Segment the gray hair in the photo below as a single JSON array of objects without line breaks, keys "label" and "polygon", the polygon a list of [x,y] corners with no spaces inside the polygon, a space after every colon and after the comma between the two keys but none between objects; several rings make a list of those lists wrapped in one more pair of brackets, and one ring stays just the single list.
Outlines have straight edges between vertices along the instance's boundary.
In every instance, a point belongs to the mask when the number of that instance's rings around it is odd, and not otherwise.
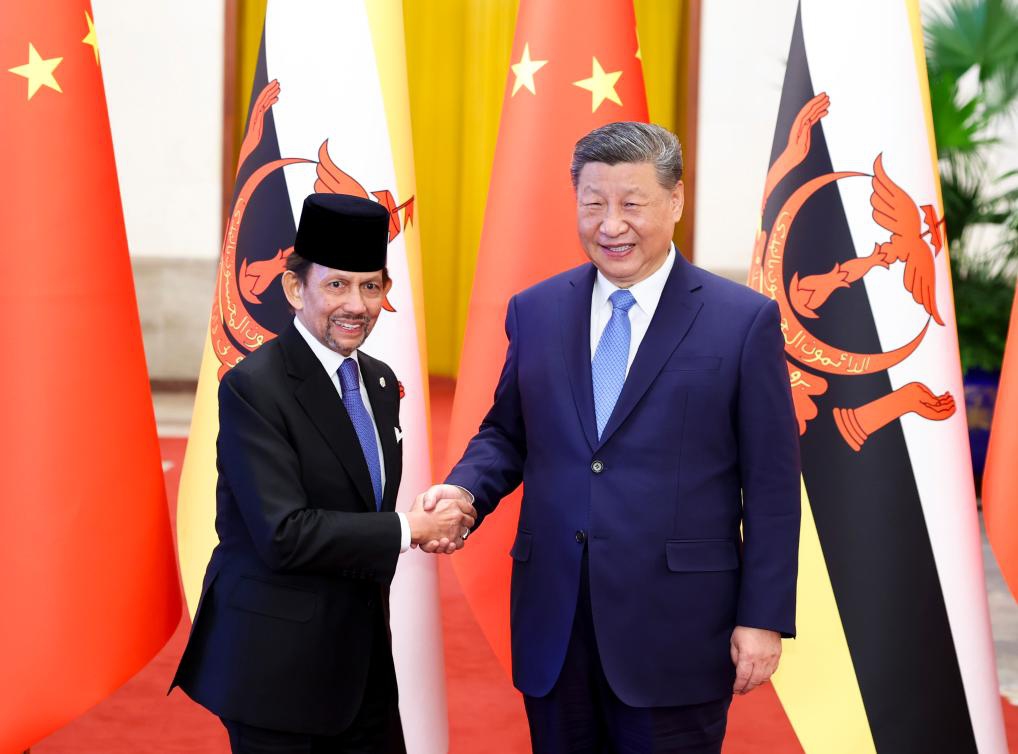
[{"label": "gray hair", "polygon": [[609,123],[592,131],[580,139],[575,146],[570,170],[573,187],[577,187],[579,174],[585,165],[592,162],[598,162],[610,165],[647,162],[653,164],[659,186],[670,190],[681,180],[683,171],[681,146],[677,137],[671,132],[657,125],[631,121]]}]

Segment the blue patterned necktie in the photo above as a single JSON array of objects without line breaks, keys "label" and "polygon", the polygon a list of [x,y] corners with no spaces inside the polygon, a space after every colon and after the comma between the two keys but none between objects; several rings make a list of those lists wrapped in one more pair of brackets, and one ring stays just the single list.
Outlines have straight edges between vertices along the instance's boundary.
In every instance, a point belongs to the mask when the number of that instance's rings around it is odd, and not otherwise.
[{"label": "blue patterned necktie", "polygon": [[625,380],[631,339],[631,329],[628,312],[636,302],[630,291],[623,289],[612,294],[609,299],[613,307],[612,315],[601,336],[592,361],[592,378],[598,438],[600,438],[621,392]]},{"label": "blue patterned necktie", "polygon": [[339,375],[342,391],[342,400],[356,432],[368,467],[375,499],[376,508],[380,511],[382,498],[381,466],[376,442],[375,427],[361,397],[360,384],[357,361],[348,357],[342,363],[339,370]]}]

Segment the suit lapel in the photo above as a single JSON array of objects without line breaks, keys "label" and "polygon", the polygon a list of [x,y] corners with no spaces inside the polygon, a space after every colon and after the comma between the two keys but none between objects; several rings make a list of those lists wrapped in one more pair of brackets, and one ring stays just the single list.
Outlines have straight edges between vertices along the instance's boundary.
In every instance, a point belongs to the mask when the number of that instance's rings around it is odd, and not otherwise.
[{"label": "suit lapel", "polygon": [[382,510],[394,510],[400,479],[401,470],[400,457],[395,432],[397,418],[392,409],[398,399],[394,400],[399,385],[386,383],[383,388],[382,383],[384,373],[378,361],[360,351],[359,356],[359,363],[377,431],[381,442],[386,481],[383,493]]},{"label": "suit lapel", "polygon": [[568,376],[579,420],[588,443],[592,449],[597,445],[596,427],[592,383],[590,343],[590,323],[591,297],[597,269],[591,264],[579,269],[570,281],[560,302],[560,322],[562,345],[566,371]]},{"label": "suit lapel", "polygon": [[291,323],[279,336],[289,373],[296,379],[295,397],[351,478],[365,505],[374,510],[375,506],[370,474],[356,432],[333,383],[314,354]]},{"label": "suit lapel", "polygon": [[[695,279],[694,268],[677,253],[675,261],[648,329],[642,341],[617,402],[600,439],[596,444],[595,450],[604,445],[632,411],[653,382],[671,355],[689,330],[702,306],[702,302],[690,294],[700,288],[699,282]],[[588,363],[587,375],[590,382],[590,369]]]}]

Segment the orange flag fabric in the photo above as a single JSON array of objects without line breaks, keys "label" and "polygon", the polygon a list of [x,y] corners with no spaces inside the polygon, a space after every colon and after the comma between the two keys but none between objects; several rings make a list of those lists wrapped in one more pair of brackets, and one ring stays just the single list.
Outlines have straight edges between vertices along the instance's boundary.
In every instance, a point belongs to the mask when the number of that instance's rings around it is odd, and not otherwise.
[{"label": "orange flag fabric", "polygon": [[994,412],[982,490],[983,511],[987,535],[1005,580],[1013,596],[1018,600],[1018,289],[1012,306],[1008,336]]},{"label": "orange flag fabric", "polygon": [[0,316],[5,328],[4,367],[0,372],[0,529],[4,539],[0,557],[0,752],[22,751],[104,698],[144,666],[165,643],[179,621],[181,609],[159,450],[119,194],[96,37],[89,3],[59,0],[0,5],[0,141],[5,151],[4,186],[0,191],[0,246],[5,252],[4,273],[0,281]]},{"label": "orange flag fabric", "polygon": [[[515,292],[587,260],[577,239],[575,198],[568,172],[574,143],[593,128],[615,121],[647,120],[647,104],[632,0],[521,0],[469,313],[449,434],[449,466],[456,462],[490,406],[507,347],[503,324],[508,300]],[[507,673],[510,667],[509,614],[510,550],[518,519],[521,496],[519,489],[471,536],[468,546],[453,558],[454,567],[477,620]]]}]

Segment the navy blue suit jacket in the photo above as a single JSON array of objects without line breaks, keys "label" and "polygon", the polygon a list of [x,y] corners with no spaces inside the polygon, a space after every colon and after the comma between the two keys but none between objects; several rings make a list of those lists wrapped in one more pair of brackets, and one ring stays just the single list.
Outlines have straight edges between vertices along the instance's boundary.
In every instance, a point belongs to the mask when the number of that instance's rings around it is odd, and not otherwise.
[{"label": "navy blue suit jacket", "polygon": [[735,679],[729,641],[735,625],[772,629],[793,636],[800,506],[798,436],[776,304],[760,294],[695,267],[678,256],[603,436],[597,438],[591,376],[590,307],[596,269],[589,264],[555,276],[511,298],[505,325],[510,344],[492,408],[447,480],[475,494],[480,521],[523,481],[524,495],[512,559],[511,621],[514,684],[525,694],[542,697],[553,688],[562,667],[574,619],[583,547],[589,547],[589,576],[594,625],[604,671],[615,693],[629,706],[646,707],[691,704],[727,696]]}]

